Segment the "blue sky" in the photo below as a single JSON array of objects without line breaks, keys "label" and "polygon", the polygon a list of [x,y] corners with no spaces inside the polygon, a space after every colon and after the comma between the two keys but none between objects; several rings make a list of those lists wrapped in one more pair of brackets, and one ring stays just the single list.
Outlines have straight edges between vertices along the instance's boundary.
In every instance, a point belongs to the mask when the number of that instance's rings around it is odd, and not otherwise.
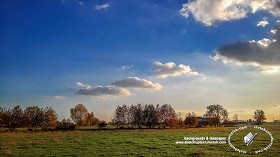
[{"label": "blue sky", "polygon": [[[87,108],[106,120],[110,118],[116,105],[142,103],[171,103],[179,112],[187,112],[194,111],[201,115],[205,112],[205,106],[214,103],[220,103],[233,113],[238,113],[243,118],[250,118],[253,111],[259,108],[267,111],[269,120],[273,117],[280,118],[274,111],[280,109],[280,101],[277,95],[280,77],[279,70],[279,42],[278,23],[280,12],[278,1],[254,0],[249,4],[235,0],[225,1],[213,1],[214,6],[205,0],[187,1],[178,1],[172,0],[158,1],[134,0],[130,1],[98,0],[81,1],[73,0],[57,0],[11,1],[5,0],[0,2],[0,106],[11,107],[19,104],[24,107],[32,105],[45,106],[51,106],[56,109],[61,118],[69,116],[69,109],[79,103],[85,104]],[[246,113],[239,110],[240,106],[246,106]],[[247,54],[251,47],[257,48],[254,52]],[[266,20],[264,26],[256,25]],[[239,42],[246,43],[240,47]],[[276,58],[272,63],[271,58]],[[270,30],[276,30],[273,34]]]}]

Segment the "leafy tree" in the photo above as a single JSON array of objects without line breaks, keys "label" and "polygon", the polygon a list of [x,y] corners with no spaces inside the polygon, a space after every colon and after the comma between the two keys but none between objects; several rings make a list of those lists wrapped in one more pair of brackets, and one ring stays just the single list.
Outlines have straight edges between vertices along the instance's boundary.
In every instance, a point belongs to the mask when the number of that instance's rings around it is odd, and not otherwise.
[{"label": "leafy tree", "polygon": [[55,110],[50,107],[46,107],[43,112],[44,112],[44,117],[43,126],[46,127],[55,127],[57,125],[57,121],[58,115],[57,115]]},{"label": "leafy tree", "polygon": [[256,110],[255,112],[254,110],[254,117],[252,117],[256,120],[256,124],[261,124],[265,121],[263,120],[267,120],[266,119],[264,111],[260,110]]},{"label": "leafy tree", "polygon": [[100,120],[98,118],[94,117],[92,123],[92,125],[96,125],[99,124]]},{"label": "leafy tree", "polygon": [[186,116],[185,120],[184,121],[185,125],[187,125],[189,127],[196,127],[198,123],[198,120],[196,115],[194,114],[196,113],[191,112],[193,113],[188,113]]},{"label": "leafy tree", "polygon": [[88,111],[84,105],[83,104],[79,104],[77,105],[73,108],[70,109],[70,114],[72,119],[77,125],[81,126],[85,124],[86,120],[86,116],[88,115]]},{"label": "leafy tree", "polygon": [[87,113],[85,121],[85,125],[87,126],[91,126],[94,125],[95,121],[93,112],[89,113]]},{"label": "leafy tree", "polygon": [[25,126],[29,127],[33,127],[31,128],[36,130],[39,126],[40,127],[44,126],[45,115],[44,114],[43,108],[39,108],[38,106],[33,106],[31,107],[27,107],[24,111],[23,117],[25,125]]},{"label": "leafy tree", "polygon": [[213,105],[207,106],[207,110],[205,115],[204,116],[204,117],[209,118],[213,118],[214,120],[214,124],[217,128],[220,125],[221,121],[224,121],[228,119],[228,113],[226,109],[224,109],[222,105],[214,104]]},{"label": "leafy tree", "polygon": [[10,112],[10,117],[9,122],[10,120],[10,124],[9,128],[13,130],[13,129],[18,128],[23,126],[23,112],[19,105],[15,106]]},{"label": "leafy tree", "polygon": [[13,129],[18,128],[22,126],[23,124],[22,119],[23,121],[23,112],[19,105],[17,105],[13,109],[9,110],[11,109],[0,108],[0,126],[2,126],[10,129],[11,130],[15,130]]}]

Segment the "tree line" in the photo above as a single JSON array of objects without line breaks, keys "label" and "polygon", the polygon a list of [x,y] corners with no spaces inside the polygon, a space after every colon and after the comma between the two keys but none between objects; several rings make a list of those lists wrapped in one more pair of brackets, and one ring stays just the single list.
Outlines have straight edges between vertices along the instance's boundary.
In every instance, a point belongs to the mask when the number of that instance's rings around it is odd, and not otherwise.
[{"label": "tree line", "polygon": [[[205,125],[215,126],[217,127],[223,124],[229,123],[228,112],[222,105],[216,104],[210,105],[206,107],[206,113],[201,117],[197,117],[194,112],[188,113],[184,116],[177,114],[172,106],[168,104],[159,105],[147,104],[146,105],[138,104],[127,106],[128,105],[117,106],[112,119],[109,123],[114,125],[118,128],[154,128],[156,127],[160,128],[185,127],[197,127]],[[58,121],[58,116],[55,110],[50,107],[41,108],[37,106],[32,106],[28,107],[23,110],[19,105],[11,109],[8,109],[0,107],[0,126],[12,130],[23,127],[33,130],[42,129],[58,129],[63,130],[74,129],[78,126],[92,126],[96,125],[100,128],[104,128],[109,124],[105,121],[101,121],[96,117],[94,116],[93,112],[89,112],[87,108],[82,104],[79,104],[70,109],[70,118]],[[262,124],[266,118],[264,112],[261,110],[256,110],[253,117],[256,120],[256,124]],[[238,116],[236,113],[233,118],[236,125],[238,121]]]},{"label": "tree line", "polygon": [[18,105],[11,109],[8,109],[0,107],[0,127],[9,128],[7,129],[13,130],[17,128],[24,128],[22,127],[28,128],[31,130],[44,129],[42,130],[51,129],[63,129],[61,130],[75,129],[76,126],[88,126],[99,125],[101,128],[107,125],[107,123],[98,119],[94,116],[93,112],[89,113],[89,112],[85,106],[80,103],[73,108],[70,109],[70,118],[58,121],[58,116],[56,112],[53,108],[49,107],[41,108],[37,106],[32,106],[28,107],[24,110]]},{"label": "tree line", "polygon": [[[182,117],[181,118],[182,114],[177,114],[172,106],[167,104],[162,105],[156,104],[158,105],[148,104],[145,105],[139,104],[129,106],[125,105],[119,106],[115,109],[114,115],[112,119],[112,124],[120,128],[143,128],[141,127],[150,128],[155,128],[153,127],[163,128],[170,127],[168,128],[177,127],[192,127],[213,126],[218,127],[221,125],[228,125],[233,123],[229,121],[228,112],[222,105],[217,104],[213,104],[206,107],[206,113],[201,117],[196,116],[195,112],[189,113]],[[261,110],[256,110],[253,117],[256,121],[256,124],[262,124],[266,118],[264,112]],[[238,115],[234,115],[233,119],[236,120]],[[237,125],[237,121],[232,124]]]}]

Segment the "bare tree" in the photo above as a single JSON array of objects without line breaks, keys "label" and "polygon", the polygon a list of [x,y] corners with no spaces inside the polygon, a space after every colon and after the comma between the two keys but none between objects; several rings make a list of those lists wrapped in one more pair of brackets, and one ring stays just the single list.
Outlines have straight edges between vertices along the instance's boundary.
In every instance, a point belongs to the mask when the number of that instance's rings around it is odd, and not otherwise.
[{"label": "bare tree", "polygon": [[127,123],[128,111],[129,111],[127,106],[126,105],[120,106],[118,105],[115,111],[113,121],[112,119],[113,124],[117,125],[117,127],[123,127],[121,128],[126,127],[124,126],[128,124]]},{"label": "bare tree", "polygon": [[165,104],[163,105],[159,107],[158,106],[158,110],[159,124],[161,125],[165,128],[167,126],[172,126],[176,125],[176,124],[178,120],[178,116],[177,118],[175,110],[172,107],[171,105]]},{"label": "bare tree", "polygon": [[254,111],[254,117],[253,117],[256,121],[257,124],[261,124],[265,121],[263,120],[266,120],[265,114],[263,110],[258,110]]},{"label": "bare tree", "polygon": [[158,125],[158,117],[156,109],[154,106],[155,105],[149,104],[151,105],[145,105],[144,109],[143,110],[143,121],[145,126],[149,128],[153,128],[154,126]]},{"label": "bare tree", "polygon": [[141,126],[143,123],[143,108],[141,104],[137,104],[136,106],[132,105],[131,104],[130,111],[132,115],[132,124],[138,127],[139,128],[141,128]]},{"label": "bare tree", "polygon": [[85,124],[87,113],[88,115],[88,110],[86,108],[83,104],[79,104],[77,105],[73,108],[70,109],[70,115],[72,119],[76,124],[81,126]]},{"label": "bare tree", "polygon": [[233,119],[237,125],[238,122],[238,114],[234,114]]}]

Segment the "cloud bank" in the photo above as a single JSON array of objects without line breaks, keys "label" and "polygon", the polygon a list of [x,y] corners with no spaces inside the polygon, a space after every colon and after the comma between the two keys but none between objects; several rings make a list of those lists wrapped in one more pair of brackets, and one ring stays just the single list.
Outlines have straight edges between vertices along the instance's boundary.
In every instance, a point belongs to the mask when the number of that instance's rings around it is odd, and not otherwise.
[{"label": "cloud bank", "polygon": [[160,78],[173,77],[184,75],[198,75],[198,72],[193,71],[190,67],[183,64],[179,64],[178,66],[173,62],[162,63],[157,61],[155,61],[153,66],[154,66],[153,74]]},{"label": "cloud bank", "polygon": [[121,80],[113,82],[112,84],[119,87],[129,88],[127,87],[140,88],[147,88],[156,90],[160,90],[162,87],[159,83],[155,83],[151,81],[149,81],[145,79],[141,79],[137,77],[128,77],[128,78]]},{"label": "cloud bank", "polygon": [[200,22],[207,26],[210,26],[217,22],[224,21],[236,20],[241,19],[246,17],[248,13],[255,13],[259,11],[264,11],[269,13],[273,15],[274,16],[280,16],[280,1],[278,0],[190,0],[192,1],[188,1],[188,3],[184,4],[180,12],[181,15],[187,18],[191,12],[196,21]]},{"label": "cloud bank", "polygon": [[245,63],[254,65],[259,66],[264,68],[269,67],[280,67],[280,35],[279,31],[280,29],[280,25],[279,25],[275,27],[275,34],[273,34],[273,38],[272,39],[268,39],[264,38],[264,39],[257,41],[253,41],[255,40],[250,41],[240,42],[227,44],[222,46],[215,51],[216,54],[213,58],[217,60],[220,59],[225,61],[226,63],[226,60],[231,61],[235,61],[241,63]]}]

